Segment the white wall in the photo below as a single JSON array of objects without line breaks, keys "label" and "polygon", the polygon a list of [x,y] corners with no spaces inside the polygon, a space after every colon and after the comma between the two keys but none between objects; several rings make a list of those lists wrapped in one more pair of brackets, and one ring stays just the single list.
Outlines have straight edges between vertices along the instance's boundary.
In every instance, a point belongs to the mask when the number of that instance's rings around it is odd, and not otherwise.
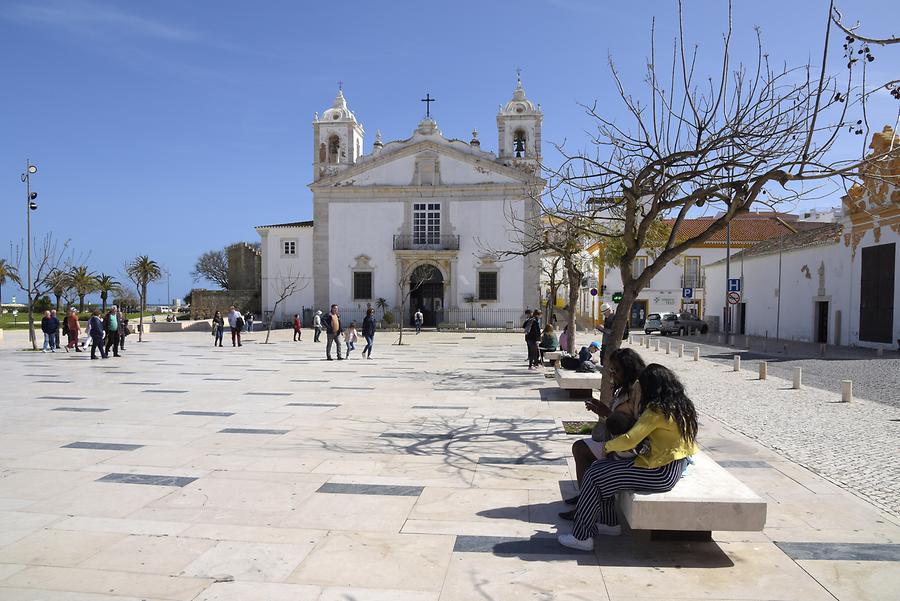
[{"label": "white wall", "polygon": [[332,202],[329,206],[328,226],[329,250],[329,303],[336,303],[344,307],[366,307],[366,301],[354,302],[352,298],[352,273],[360,255],[369,256],[369,264],[373,269],[373,301],[381,296],[393,305],[398,292],[395,257],[393,250],[393,238],[404,218],[404,201],[377,202]]},{"label": "white wall", "polygon": [[[297,291],[280,305],[275,320],[282,320],[299,312],[302,307],[311,307],[313,303],[312,237],[313,227],[289,227],[285,228],[272,228],[261,234],[261,241],[263,261],[262,266],[262,306],[264,313],[271,310],[288,277],[299,277],[302,290]],[[297,254],[293,256],[282,256],[282,241],[287,239],[297,240]]]},{"label": "white wall", "polygon": [[[828,301],[828,343],[848,344],[851,335],[850,318],[850,274],[849,253],[842,244],[833,243],[783,252],[781,258],[781,296],[780,311],[778,300],[779,276],[779,253],[732,260],[731,270],[733,278],[743,277],[742,296],[746,313],[745,334],[757,336],[779,337],[783,339],[810,342],[816,341],[816,301]],[[721,264],[706,269],[710,297],[721,300],[708,304],[707,315],[717,315],[722,320],[725,292],[725,265]],[[824,265],[824,289],[820,290],[819,268]],[[840,335],[836,330],[836,314],[840,312]],[[738,332],[736,323],[733,331]]]}]

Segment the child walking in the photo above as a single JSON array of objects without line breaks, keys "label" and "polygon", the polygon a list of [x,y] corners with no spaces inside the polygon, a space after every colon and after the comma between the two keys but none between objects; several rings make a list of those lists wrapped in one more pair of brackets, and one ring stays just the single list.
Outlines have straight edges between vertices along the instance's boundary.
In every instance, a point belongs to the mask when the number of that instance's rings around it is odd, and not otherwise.
[{"label": "child walking", "polygon": [[347,352],[347,357],[349,360],[350,352],[355,350],[355,343],[357,342],[358,338],[356,327],[355,323],[351,323],[347,330],[346,330],[344,334]]}]

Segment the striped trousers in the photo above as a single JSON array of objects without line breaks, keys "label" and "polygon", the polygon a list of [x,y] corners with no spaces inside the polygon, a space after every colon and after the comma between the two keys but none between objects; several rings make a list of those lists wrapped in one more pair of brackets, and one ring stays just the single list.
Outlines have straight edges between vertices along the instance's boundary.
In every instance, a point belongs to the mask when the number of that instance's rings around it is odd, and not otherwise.
[{"label": "striped trousers", "polygon": [[666,465],[656,468],[635,468],[633,459],[623,460],[601,459],[594,462],[584,475],[579,499],[576,510],[575,523],[573,534],[578,540],[585,540],[597,533],[596,526],[597,522],[612,526],[619,525],[615,502],[616,493],[623,490],[630,490],[640,492],[665,492],[671,490],[679,480],[684,470],[685,459],[676,460]]}]

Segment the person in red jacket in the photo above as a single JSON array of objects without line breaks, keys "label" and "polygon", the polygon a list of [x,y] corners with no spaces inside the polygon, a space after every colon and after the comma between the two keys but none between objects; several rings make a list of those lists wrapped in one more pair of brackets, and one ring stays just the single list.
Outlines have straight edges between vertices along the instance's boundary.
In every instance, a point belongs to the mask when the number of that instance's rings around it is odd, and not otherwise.
[{"label": "person in red jacket", "polygon": [[294,337],[293,338],[294,341],[301,341],[301,319],[299,314],[295,314],[293,320]]}]

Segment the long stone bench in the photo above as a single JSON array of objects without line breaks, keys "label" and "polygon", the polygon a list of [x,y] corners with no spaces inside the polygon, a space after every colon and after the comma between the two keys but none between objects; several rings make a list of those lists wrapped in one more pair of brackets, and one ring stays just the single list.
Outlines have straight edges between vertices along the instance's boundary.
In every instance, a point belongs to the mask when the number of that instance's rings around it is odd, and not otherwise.
[{"label": "long stone bench", "polygon": [[734,476],[701,451],[692,457],[694,463],[670,492],[646,494],[626,491],[617,495],[620,508],[631,530],[650,530],[652,538],[673,538],[697,540],[711,540],[711,531],[762,531],[765,525],[767,512],[766,502]]},{"label": "long stone bench", "polygon": [[593,389],[599,389],[602,381],[602,372],[596,372],[592,373],[586,372],[578,372],[557,367],[555,370],[555,376],[558,386],[562,389],[567,390],[572,398],[591,398]]},{"label": "long stone bench", "polygon": [[544,351],[543,356],[545,361],[552,362],[553,365],[558,368],[560,367],[560,360],[562,356],[562,351]]}]

